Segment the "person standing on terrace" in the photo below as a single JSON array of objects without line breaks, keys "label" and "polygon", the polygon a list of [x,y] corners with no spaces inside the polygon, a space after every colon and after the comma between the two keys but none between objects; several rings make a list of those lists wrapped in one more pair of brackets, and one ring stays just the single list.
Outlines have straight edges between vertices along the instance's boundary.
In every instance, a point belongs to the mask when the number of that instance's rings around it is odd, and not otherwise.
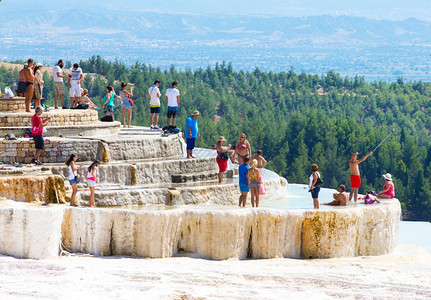
[{"label": "person standing on terrace", "polygon": [[35,66],[34,73],[35,80],[34,85],[34,93],[33,97],[34,103],[34,108],[38,107],[41,103],[43,86],[44,84],[43,75],[41,71],[43,67],[43,65],[39,63]]},{"label": "person standing on terrace", "polygon": [[261,180],[261,175],[259,169],[257,168],[257,164],[258,164],[257,160],[253,159],[250,164],[251,168],[247,171],[247,176],[249,187],[251,191],[251,201],[252,207],[258,207],[259,205],[259,188]]},{"label": "person standing on terrace", "polygon": [[30,162],[35,164],[40,165],[42,164],[40,160],[39,159],[41,154],[44,149],[43,130],[44,127],[49,123],[51,119],[49,117],[45,119],[42,121],[40,117],[42,115],[43,111],[43,107],[39,106],[35,109],[35,113],[31,119],[32,128],[31,129],[32,135],[35,142],[35,147],[36,149],[34,158]]},{"label": "person standing on terrace", "polygon": [[155,80],[153,85],[149,88],[148,93],[148,98],[150,98],[150,129],[154,129],[158,130],[159,129],[158,125],[158,121],[160,110],[160,100],[161,94],[159,89],[160,85],[160,81],[159,80]]},{"label": "person standing on terrace", "polygon": [[247,175],[250,168],[248,165],[249,161],[249,158],[244,158],[243,162],[238,168],[239,182],[239,186],[241,194],[239,198],[239,207],[245,207],[245,206],[247,199],[248,192],[250,192]]},{"label": "person standing on terrace", "polygon": [[54,90],[54,103],[55,109],[58,109],[57,98],[59,96],[61,101],[62,109],[68,109],[65,105],[64,98],[65,90],[64,85],[63,78],[68,78],[68,76],[67,75],[63,75],[62,69],[64,65],[64,63],[62,59],[60,59],[57,64],[57,65],[53,67]]},{"label": "person standing on terrace", "polygon": [[71,154],[69,158],[66,162],[67,167],[68,166],[69,170],[69,174],[68,179],[70,184],[72,188],[72,192],[71,197],[70,206],[78,206],[78,204],[76,201],[76,195],[78,191],[77,186],[79,176],[77,172],[82,166],[83,165],[76,166],[76,162],[78,158],[78,156],[74,154]]},{"label": "person standing on terrace", "polygon": [[361,183],[361,179],[358,165],[369,157],[374,152],[370,152],[360,159],[358,161],[357,158],[358,152],[355,152],[350,154],[350,162],[349,160],[350,173],[351,191],[349,197],[349,201],[351,201],[353,196],[354,196],[354,201],[356,202],[358,197],[358,193]]},{"label": "person standing on terrace", "polygon": [[100,183],[98,177],[97,179],[96,172],[97,168],[100,164],[100,161],[96,160],[89,166],[86,176],[87,181],[87,185],[90,189],[90,200],[89,207],[93,208],[97,208],[96,207],[94,199],[95,188],[97,183]]},{"label": "person standing on terrace", "polygon": [[186,136],[185,134],[187,146],[187,158],[196,158],[193,154],[193,150],[195,146],[195,141],[200,135],[198,128],[198,124],[197,120],[201,114],[196,109],[186,121]]},{"label": "person standing on terrace", "polygon": [[178,82],[174,81],[173,83],[172,81],[172,87],[168,89],[167,90],[165,95],[168,106],[167,117],[167,125],[170,126],[170,120],[172,116],[172,126],[175,126],[176,120],[176,116],[178,109],[180,100],[179,96],[180,96],[179,90],[177,89],[178,85]]},{"label": "person standing on terrace", "polygon": [[244,160],[244,158],[248,158],[250,161],[251,153],[251,148],[249,143],[246,139],[246,135],[243,133],[242,133],[239,138],[236,144],[235,149],[237,156],[238,160],[238,164],[242,164]]},{"label": "person standing on terrace", "polygon": [[71,107],[73,108],[77,106],[78,104],[79,99],[81,96],[81,85],[83,77],[83,73],[81,68],[80,68],[78,63],[75,63],[72,68],[69,69],[68,74],[69,94],[71,101]]},{"label": "person standing on terrace", "polygon": [[[123,127],[127,127],[126,120],[125,122],[126,111],[128,115],[128,128],[131,128],[132,112],[131,96],[132,98],[133,96],[133,86],[134,85],[130,84],[130,91],[126,90],[127,85],[128,84],[123,81],[121,83],[121,88],[119,94],[120,97],[122,101],[121,107],[122,105],[122,119]],[[106,100],[104,103],[107,104]],[[113,97],[112,100],[113,102]]]},{"label": "person standing on terrace", "polygon": [[318,178],[320,178],[319,168],[317,164],[312,164],[311,167],[311,172],[312,172],[309,177],[309,192],[311,192],[312,197],[313,201],[314,209],[319,209],[319,202],[318,197],[320,190],[320,185],[317,184]]},{"label": "person standing on terrace", "polygon": [[14,91],[17,95],[21,97],[25,97],[25,93],[27,88],[27,84],[25,75],[25,71],[28,67],[28,65],[26,63],[21,70],[19,72],[18,86],[16,91]]},{"label": "person standing on terrace", "polygon": [[24,69],[24,73],[26,82],[25,99],[25,106],[26,112],[31,112],[30,108],[31,100],[33,97],[34,86],[33,86],[35,79],[34,72],[33,70],[35,66],[33,59],[29,58],[31,59],[28,59],[27,68]]},{"label": "person standing on terrace", "polygon": [[228,163],[229,156],[234,152],[230,149],[232,145],[230,144],[226,146],[223,145],[226,140],[223,136],[219,136],[218,142],[215,148],[217,150],[217,154],[216,161],[219,167],[219,171],[218,175],[219,179],[219,183],[223,183],[224,172],[226,171]]}]

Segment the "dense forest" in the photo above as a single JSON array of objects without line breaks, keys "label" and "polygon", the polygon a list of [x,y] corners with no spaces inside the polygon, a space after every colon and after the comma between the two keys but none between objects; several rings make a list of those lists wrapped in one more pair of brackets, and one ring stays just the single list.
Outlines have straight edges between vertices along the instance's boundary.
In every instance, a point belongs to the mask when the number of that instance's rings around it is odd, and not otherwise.
[{"label": "dense forest", "polygon": [[[390,83],[379,81],[367,83],[363,77],[343,77],[331,71],[323,75],[296,73],[291,69],[280,73],[264,72],[257,68],[252,72],[233,70],[231,63],[223,63],[203,69],[179,71],[173,66],[167,70],[136,62],[131,68],[119,61],[105,61],[98,55],[78,63],[86,74],[83,86],[89,90],[89,96],[99,106],[107,84],[113,85],[118,94],[120,81],[135,83],[133,115],[133,124],[149,126],[149,100],[146,96],[148,89],[156,79],[162,82],[161,89],[163,96],[159,125],[165,125],[167,109],[163,94],[174,80],[179,82],[180,106],[177,122],[178,127],[184,127],[186,118],[197,108],[202,114],[198,121],[201,137],[197,142],[198,147],[211,147],[222,134],[233,145],[242,131],[246,134],[254,152],[262,148],[264,156],[268,161],[268,167],[294,183],[307,183],[311,164],[318,163],[325,187],[334,188],[344,183],[350,189],[348,164],[350,152],[358,152],[361,157],[378,145],[389,133],[394,132],[376,152],[360,165],[362,180],[361,193],[371,190],[381,190],[384,183],[383,174],[390,172],[394,179],[396,196],[402,202],[403,218],[410,220],[422,220],[431,221],[431,187],[430,183],[431,169],[431,83],[421,82],[405,82],[402,78]],[[13,79],[17,79],[18,70],[9,70],[0,66],[0,87],[11,86]],[[48,104],[53,104],[53,83],[45,72],[44,96],[48,99]],[[121,112],[118,108],[115,119],[120,120]]]}]

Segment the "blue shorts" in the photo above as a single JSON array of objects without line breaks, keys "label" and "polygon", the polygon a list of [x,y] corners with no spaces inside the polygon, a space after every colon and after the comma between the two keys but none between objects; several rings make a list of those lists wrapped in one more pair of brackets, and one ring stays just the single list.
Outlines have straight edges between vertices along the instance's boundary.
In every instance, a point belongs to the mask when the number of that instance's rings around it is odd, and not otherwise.
[{"label": "blue shorts", "polygon": [[175,118],[176,116],[176,115],[178,108],[177,106],[174,107],[168,106],[167,117],[169,118],[173,117],[171,118]]},{"label": "blue shorts", "polygon": [[243,192],[250,192],[250,190],[248,184],[249,183],[243,184],[244,183],[239,183],[240,191]]},{"label": "blue shorts", "polygon": [[154,114],[159,114],[160,112],[160,106],[158,107],[150,107],[150,113],[152,114],[156,113]]},{"label": "blue shorts", "polygon": [[129,101],[125,102],[123,102],[121,106],[122,106],[122,108],[128,109],[132,108],[132,107]]},{"label": "blue shorts", "polygon": [[314,186],[313,191],[312,189],[311,193],[313,200],[314,198],[318,198],[318,195],[320,191],[320,186]]},{"label": "blue shorts", "polygon": [[70,180],[69,181],[70,185],[77,184],[77,181],[74,179]]},{"label": "blue shorts", "polygon": [[195,145],[195,142],[196,138],[186,138],[187,150],[193,150]]}]

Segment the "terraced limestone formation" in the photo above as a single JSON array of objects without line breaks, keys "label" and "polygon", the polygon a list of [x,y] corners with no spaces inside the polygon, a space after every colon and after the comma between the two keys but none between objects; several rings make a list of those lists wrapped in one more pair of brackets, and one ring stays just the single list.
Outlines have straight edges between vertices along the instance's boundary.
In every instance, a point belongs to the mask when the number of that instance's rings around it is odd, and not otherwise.
[{"label": "terraced limestone formation", "polygon": [[[239,193],[237,176],[227,178],[223,184],[218,184],[215,151],[207,149],[195,149],[196,159],[185,159],[185,145],[181,135],[162,136],[160,132],[141,127],[121,130],[119,122],[109,124],[98,122],[94,111],[59,110],[51,112],[53,118],[62,119],[48,128],[46,150],[43,156],[44,166],[27,166],[34,152],[34,142],[25,137],[14,141],[0,140],[0,200],[0,253],[17,257],[42,259],[60,256],[60,249],[97,255],[123,255],[143,257],[171,257],[181,252],[209,259],[289,257],[296,258],[338,257],[360,255],[378,255],[391,252],[397,242],[401,206],[396,200],[376,206],[356,207],[335,210],[291,210],[268,208],[237,208]],[[97,172],[101,183],[96,189],[95,198],[97,209],[88,208],[89,192],[82,181],[79,185],[78,200],[81,207],[69,207],[70,186],[67,180],[68,170],[63,161],[72,153],[79,155],[78,163],[87,166],[95,159],[103,161]],[[263,170],[264,184],[268,192],[261,198],[261,203],[276,203],[286,197],[287,180],[268,170]],[[26,112],[1,112],[0,121],[1,135],[10,129],[21,130],[28,126]],[[89,123],[80,124],[79,118]],[[84,167],[79,174],[84,177]],[[15,119],[14,114],[23,115]]]}]

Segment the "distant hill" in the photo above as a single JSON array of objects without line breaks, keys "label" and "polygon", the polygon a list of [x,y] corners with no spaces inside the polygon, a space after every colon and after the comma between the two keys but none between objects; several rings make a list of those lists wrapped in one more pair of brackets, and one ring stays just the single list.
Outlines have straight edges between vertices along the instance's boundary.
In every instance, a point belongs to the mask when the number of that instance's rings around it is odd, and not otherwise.
[{"label": "distant hill", "polygon": [[[23,66],[20,64],[11,63],[5,62],[0,62],[0,67],[4,67],[9,70],[12,69],[14,69],[21,70]],[[44,73],[47,72],[51,77],[53,74],[53,70],[52,66],[50,66],[44,65],[43,71]]]},{"label": "distant hill", "polygon": [[364,75],[369,79],[395,79],[400,76],[410,79],[431,80],[430,54],[431,40],[431,23],[412,18],[401,21],[376,20],[347,16],[284,17],[202,14],[180,14],[148,12],[64,9],[62,12],[44,9],[23,17],[29,22],[11,18],[2,18],[0,60],[22,59],[31,56],[52,64],[61,57],[75,62],[96,54],[111,60],[117,58],[129,65],[139,61],[166,68],[173,64],[179,67],[204,68],[218,61],[232,61],[235,68],[252,69],[257,66],[262,69],[275,71],[288,70],[292,66],[298,71],[321,73],[331,69],[345,75]]}]

